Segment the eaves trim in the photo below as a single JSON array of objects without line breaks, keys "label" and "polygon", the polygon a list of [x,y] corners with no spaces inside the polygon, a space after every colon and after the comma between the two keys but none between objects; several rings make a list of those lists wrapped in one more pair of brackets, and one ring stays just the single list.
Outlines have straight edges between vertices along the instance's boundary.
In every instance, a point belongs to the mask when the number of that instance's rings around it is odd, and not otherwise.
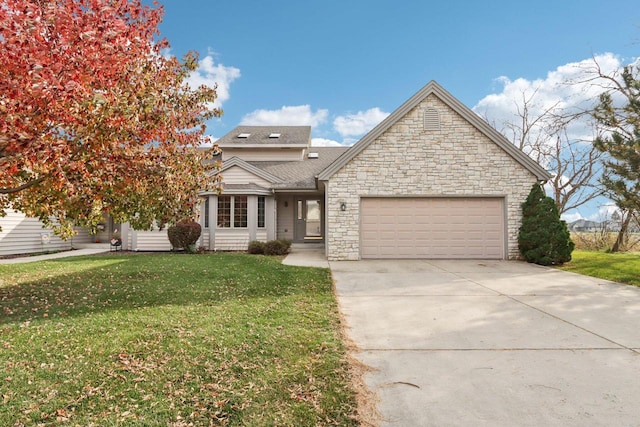
[{"label": "eaves trim", "polygon": [[438,97],[451,108],[459,114],[535,176],[539,181],[545,181],[551,178],[551,174],[517,148],[496,130],[489,125],[470,109],[459,101],[437,83],[432,80],[374,128],[318,175],[319,180],[326,181],[365,149],[398,121],[408,113],[427,97],[432,94]]},{"label": "eaves trim", "polygon": [[241,168],[252,174],[257,176],[271,183],[280,183],[285,182],[276,176],[269,173],[235,156],[230,159],[224,161],[220,173],[224,173],[224,171],[236,166]]}]

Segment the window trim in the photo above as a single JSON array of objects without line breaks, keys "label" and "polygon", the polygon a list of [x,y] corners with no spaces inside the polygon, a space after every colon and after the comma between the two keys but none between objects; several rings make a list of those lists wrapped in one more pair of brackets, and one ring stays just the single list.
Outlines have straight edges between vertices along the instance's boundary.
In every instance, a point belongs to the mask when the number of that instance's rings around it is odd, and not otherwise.
[{"label": "window trim", "polygon": [[262,229],[266,228],[266,196],[257,196],[257,216],[256,223],[258,229]]},{"label": "window trim", "polygon": [[209,219],[210,207],[210,199],[208,196],[205,198],[204,205],[204,210],[203,208],[204,214],[204,221],[203,221],[205,230],[206,229],[208,229],[210,225]]},{"label": "window trim", "polygon": [[[216,228],[221,229],[247,229],[249,225],[248,216],[249,211],[248,196],[236,195],[220,195],[218,198],[218,204],[217,213]],[[221,206],[225,210],[223,214],[228,217],[228,225],[220,225],[221,211]],[[222,201],[220,200],[228,200],[228,205],[219,203]],[[245,223],[242,226],[236,225],[238,223]],[[244,199],[244,203],[237,199]],[[240,211],[244,208],[244,212]]]},{"label": "window trim", "polygon": [[[233,196],[232,211],[233,215],[232,216],[233,220],[231,229],[232,228],[247,229],[249,224],[248,221],[248,196],[237,195],[239,196]],[[244,226],[237,226],[235,222],[244,222]],[[237,203],[238,199],[243,199],[244,199],[243,207],[241,203]],[[238,221],[236,221],[238,216],[240,217]],[[241,210],[243,208],[244,212]]]},{"label": "window trim", "polygon": [[[217,204],[216,221],[216,228],[225,229],[232,228],[232,196],[218,196]],[[221,217],[223,218],[228,217],[228,225],[221,225]],[[223,217],[221,214],[221,208],[225,209]],[[223,201],[224,199],[224,203],[220,203]],[[228,205],[226,204],[228,199]]]}]

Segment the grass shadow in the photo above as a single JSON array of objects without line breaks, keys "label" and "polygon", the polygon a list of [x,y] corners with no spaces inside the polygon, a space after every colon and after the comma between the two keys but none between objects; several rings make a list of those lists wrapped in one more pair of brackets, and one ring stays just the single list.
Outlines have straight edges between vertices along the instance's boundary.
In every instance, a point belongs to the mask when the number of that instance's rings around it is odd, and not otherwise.
[{"label": "grass shadow", "polygon": [[163,305],[215,305],[230,299],[241,299],[284,296],[302,292],[313,292],[316,286],[325,286],[329,272],[325,270],[284,266],[277,259],[261,256],[248,256],[240,254],[218,254],[189,256],[178,254],[166,254],[148,255],[126,254],[85,257],[78,257],[34,263],[7,266],[0,274],[0,324],[29,321],[36,319],[43,320],[94,313],[106,310],[122,310]]}]

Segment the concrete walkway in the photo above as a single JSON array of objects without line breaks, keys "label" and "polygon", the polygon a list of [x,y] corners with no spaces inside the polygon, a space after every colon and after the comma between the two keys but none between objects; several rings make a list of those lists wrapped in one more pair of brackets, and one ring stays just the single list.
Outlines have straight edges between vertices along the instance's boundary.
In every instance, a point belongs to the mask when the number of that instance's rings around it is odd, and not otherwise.
[{"label": "concrete walkway", "polygon": [[324,247],[317,245],[308,245],[300,244],[298,245],[293,245],[289,254],[283,259],[282,264],[286,265],[310,267],[329,268],[329,264],[324,253]]},{"label": "concrete walkway", "polygon": [[0,265],[16,264],[33,262],[47,260],[57,259],[77,256],[92,255],[100,253],[109,252],[109,247],[91,247],[87,248],[84,248],[68,251],[59,252],[51,254],[28,256],[5,259],[0,259]]},{"label": "concrete walkway", "polygon": [[374,369],[364,380],[380,398],[381,426],[640,426],[640,288],[625,285],[519,262],[493,261],[360,261],[330,263],[337,290],[340,309],[345,317],[350,337],[362,351],[355,356]]},{"label": "concrete walkway", "polygon": [[[316,245],[294,245],[291,251],[283,261],[283,264],[287,265],[313,267],[325,268],[329,268],[329,264],[325,256],[323,247]],[[42,255],[18,257],[16,258],[0,259],[0,265],[24,263],[86,255],[92,255],[111,251],[109,245],[89,244],[74,250]]]}]

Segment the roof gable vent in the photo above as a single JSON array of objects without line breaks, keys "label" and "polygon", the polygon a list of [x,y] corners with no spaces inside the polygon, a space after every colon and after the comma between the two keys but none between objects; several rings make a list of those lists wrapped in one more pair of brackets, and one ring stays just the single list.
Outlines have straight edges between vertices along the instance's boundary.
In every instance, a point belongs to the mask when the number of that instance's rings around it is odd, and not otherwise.
[{"label": "roof gable vent", "polygon": [[241,133],[236,137],[245,139],[248,138],[250,135],[250,133]]},{"label": "roof gable vent", "polygon": [[431,108],[427,108],[424,112],[424,122],[423,126],[425,131],[436,131],[434,132],[440,131],[440,116],[438,110]]},{"label": "roof gable vent", "polygon": [[311,159],[318,159],[319,157],[319,153],[315,152],[309,152],[308,154],[308,158]]}]

